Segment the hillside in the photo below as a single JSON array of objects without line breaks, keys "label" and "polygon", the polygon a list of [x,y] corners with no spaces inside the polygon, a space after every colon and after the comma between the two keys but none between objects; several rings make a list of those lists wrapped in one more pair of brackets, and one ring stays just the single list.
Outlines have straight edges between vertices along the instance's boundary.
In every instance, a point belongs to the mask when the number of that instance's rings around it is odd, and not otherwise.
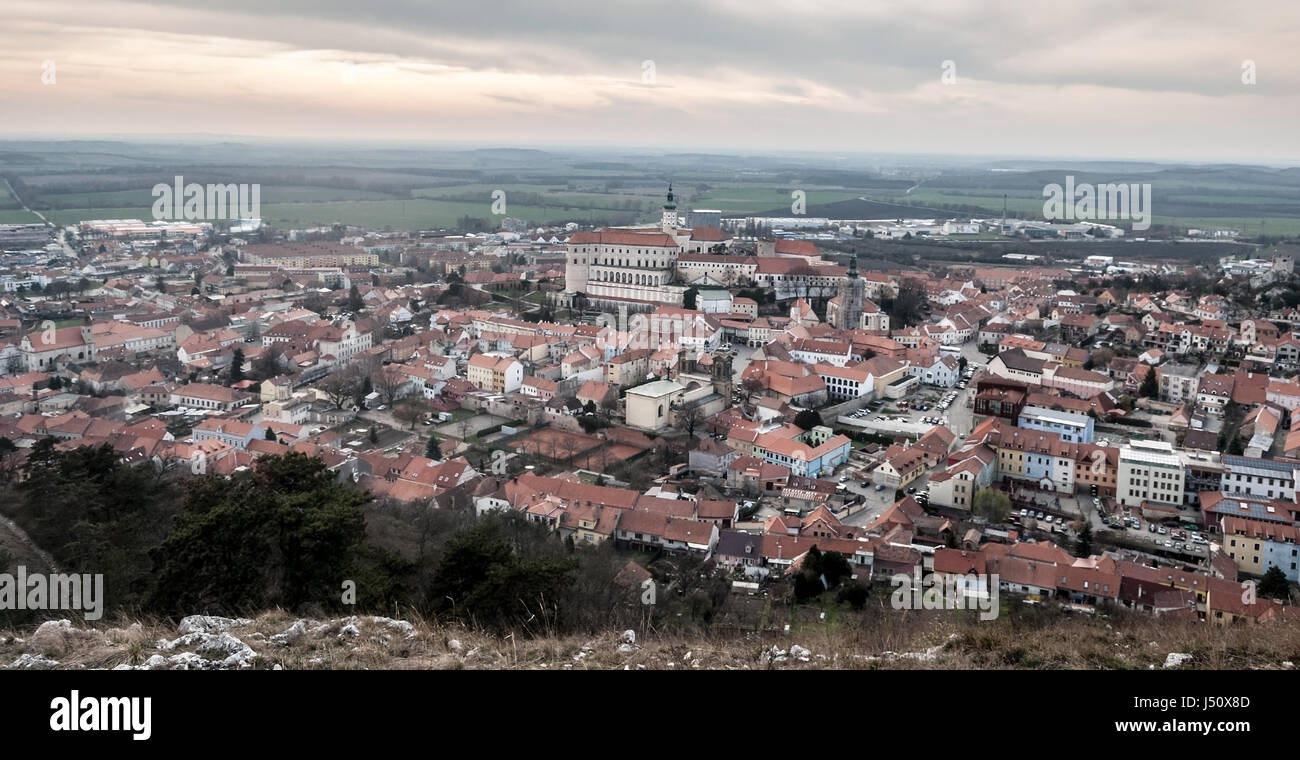
[{"label": "hillside", "polygon": [[549,670],[626,669],[1142,669],[1292,669],[1300,656],[1300,626],[1229,627],[1158,620],[1119,613],[1107,618],[1005,618],[983,623],[941,613],[888,614],[851,629],[837,625],[805,626],[796,635],[705,634],[693,635],[609,631],[595,635],[511,639],[419,619],[405,620],[366,616],[311,621],[274,610],[250,619],[189,616],[176,625],[158,621],[119,621],[91,628],[65,621],[49,621],[31,629],[0,631],[0,668],[75,669],[526,669]]}]

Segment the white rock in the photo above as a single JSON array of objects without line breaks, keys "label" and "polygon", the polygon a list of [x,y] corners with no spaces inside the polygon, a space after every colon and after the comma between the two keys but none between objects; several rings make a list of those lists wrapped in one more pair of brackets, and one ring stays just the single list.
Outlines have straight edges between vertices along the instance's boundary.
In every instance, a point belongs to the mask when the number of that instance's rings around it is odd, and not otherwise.
[{"label": "white rock", "polygon": [[636,647],[631,644],[626,643],[620,644],[617,651],[624,654],[632,653],[636,651]]},{"label": "white rock", "polygon": [[57,661],[28,653],[24,653],[17,658],[9,665],[7,669],[45,669],[57,667],[59,664]]},{"label": "white rock", "polygon": [[1169,653],[1166,658],[1164,665],[1165,668],[1169,668],[1178,667],[1187,662],[1193,659],[1192,655],[1184,653]]},{"label": "white rock", "polygon": [[282,633],[273,635],[270,639],[271,643],[277,646],[287,646],[297,641],[306,635],[306,621],[299,619]]},{"label": "white rock", "polygon": [[635,631],[628,629],[623,632],[621,639],[625,644],[636,644],[636,636]]},{"label": "white rock", "polygon": [[193,615],[183,618],[178,627],[178,633],[183,635],[197,632],[212,633],[226,631],[232,627],[250,624],[250,619],[241,619],[202,615]]},{"label": "white rock", "polygon": [[452,639],[447,642],[448,649],[454,652],[458,653],[463,650],[463,646],[461,642],[457,639]]},{"label": "white rock", "polygon": [[[168,662],[179,669],[229,669],[250,667],[257,654],[242,641],[225,631],[214,634],[197,630],[169,642],[160,642],[159,650],[170,651],[180,647],[194,647],[194,652],[183,652],[170,658]],[[225,654],[226,658],[203,657],[198,653],[207,653],[211,655]]]},{"label": "white rock", "polygon": [[792,645],[790,652],[790,656],[804,662],[808,662],[811,656],[811,651],[799,645]]},{"label": "white rock", "polygon": [[414,627],[410,622],[402,620],[397,620],[385,617],[370,617],[370,622],[376,625],[380,625],[388,629],[399,633],[408,638],[413,638],[416,634]]},{"label": "white rock", "polygon": [[66,619],[59,620],[52,620],[43,622],[36,630],[33,634],[33,638],[38,638],[43,635],[48,635],[74,631],[70,620]]}]

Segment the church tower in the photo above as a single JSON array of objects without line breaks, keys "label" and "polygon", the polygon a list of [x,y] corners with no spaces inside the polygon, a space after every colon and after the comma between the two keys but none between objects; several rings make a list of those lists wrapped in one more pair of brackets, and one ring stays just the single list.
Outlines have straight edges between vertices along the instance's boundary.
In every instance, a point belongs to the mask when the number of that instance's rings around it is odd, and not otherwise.
[{"label": "church tower", "polygon": [[832,326],[841,329],[855,329],[859,327],[861,319],[865,297],[865,284],[860,278],[857,266],[859,257],[855,254],[850,257],[849,267],[845,279],[841,285],[839,295],[839,308],[836,315],[836,319],[832,321]]},{"label": "church tower", "polygon": [[662,208],[661,226],[664,231],[671,234],[678,227],[678,222],[677,207],[671,185],[670,183],[667,194],[666,201]]}]

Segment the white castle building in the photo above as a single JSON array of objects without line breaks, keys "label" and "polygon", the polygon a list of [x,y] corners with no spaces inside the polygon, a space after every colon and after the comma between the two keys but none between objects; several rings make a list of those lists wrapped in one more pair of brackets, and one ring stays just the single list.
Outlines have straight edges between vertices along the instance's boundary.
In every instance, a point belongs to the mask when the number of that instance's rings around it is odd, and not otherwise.
[{"label": "white castle building", "polygon": [[[595,231],[574,233],[567,241],[565,290],[555,296],[560,306],[573,306],[575,296],[583,295],[586,308],[616,309],[625,306],[629,312],[649,311],[661,306],[682,306],[687,287],[676,274],[678,256],[687,250],[700,250],[705,232],[682,228],[674,196],[670,185],[659,228],[606,228]],[[707,234],[709,242],[720,241],[725,245],[730,245],[731,236],[719,237],[721,231],[710,229]]]}]

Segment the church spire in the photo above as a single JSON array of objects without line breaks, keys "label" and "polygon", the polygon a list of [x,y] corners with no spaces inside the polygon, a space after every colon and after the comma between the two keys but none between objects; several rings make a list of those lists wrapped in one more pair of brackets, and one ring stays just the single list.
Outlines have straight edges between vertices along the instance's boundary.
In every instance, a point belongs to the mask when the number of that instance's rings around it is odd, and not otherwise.
[{"label": "church spire", "polygon": [[661,227],[663,231],[671,234],[677,227],[680,221],[677,214],[677,206],[670,182],[665,202],[662,208],[661,223]]}]

